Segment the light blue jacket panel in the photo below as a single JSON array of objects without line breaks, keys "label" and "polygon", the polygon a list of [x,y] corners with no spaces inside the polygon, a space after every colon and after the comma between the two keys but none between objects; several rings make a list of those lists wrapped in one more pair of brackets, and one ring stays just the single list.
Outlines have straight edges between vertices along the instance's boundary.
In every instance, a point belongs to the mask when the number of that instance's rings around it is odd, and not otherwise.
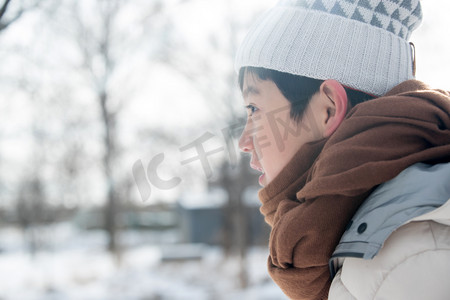
[{"label": "light blue jacket panel", "polygon": [[330,270],[333,277],[336,272],[339,258],[352,257],[371,259],[376,256],[386,240],[395,230],[410,220],[433,210],[441,206],[450,199],[450,163],[431,165],[418,163],[401,172],[397,177],[377,187],[361,206],[353,217],[334,252],[330,261]]}]

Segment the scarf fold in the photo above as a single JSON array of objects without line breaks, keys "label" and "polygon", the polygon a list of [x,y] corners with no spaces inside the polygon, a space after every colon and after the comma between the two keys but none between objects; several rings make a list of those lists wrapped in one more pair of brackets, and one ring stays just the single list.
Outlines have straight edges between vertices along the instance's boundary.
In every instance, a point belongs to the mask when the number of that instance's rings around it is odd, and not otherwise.
[{"label": "scarf fold", "polygon": [[359,104],[352,109],[336,132],[328,139],[304,145],[277,177],[258,193],[262,204],[261,209],[266,221],[272,228],[269,244],[270,253],[268,265],[270,275],[290,299],[327,299],[330,280],[328,261],[348,223],[358,208],[376,186],[393,178],[409,166],[418,162],[435,163],[450,162],[450,106],[449,93],[437,90],[431,90],[421,82],[411,80],[403,83],[391,90],[386,96]]}]

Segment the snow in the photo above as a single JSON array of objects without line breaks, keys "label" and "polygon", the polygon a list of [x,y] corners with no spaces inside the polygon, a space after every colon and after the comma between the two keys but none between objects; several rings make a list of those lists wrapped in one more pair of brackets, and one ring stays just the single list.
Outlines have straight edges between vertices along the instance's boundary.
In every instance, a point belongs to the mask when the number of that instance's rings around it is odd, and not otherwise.
[{"label": "snow", "polygon": [[[41,250],[32,255],[28,251],[21,231],[14,228],[0,228],[0,300],[17,299],[25,300],[58,299],[84,299],[88,300],[107,299],[204,300],[236,299],[247,300],[277,300],[286,298],[270,279],[266,269],[267,249],[263,247],[249,249],[246,265],[250,286],[244,290],[239,287],[239,261],[237,257],[226,258],[220,248],[205,245],[165,244],[154,243],[154,238],[151,234],[137,231],[123,232],[121,236],[124,246],[120,260],[105,251],[106,238],[101,231],[86,231],[78,230],[70,224],[61,224],[51,227],[40,227],[39,231],[45,239]],[[181,255],[171,260],[167,253],[193,254],[196,250],[199,255],[182,259]]]}]

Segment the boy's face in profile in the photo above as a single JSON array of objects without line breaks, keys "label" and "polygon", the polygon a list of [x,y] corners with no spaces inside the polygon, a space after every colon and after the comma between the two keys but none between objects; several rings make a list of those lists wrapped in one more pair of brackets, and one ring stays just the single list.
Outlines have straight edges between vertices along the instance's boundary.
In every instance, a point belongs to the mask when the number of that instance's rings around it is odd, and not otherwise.
[{"label": "boy's face in profile", "polygon": [[259,184],[264,187],[275,178],[304,144],[318,140],[322,138],[315,121],[321,108],[320,101],[314,95],[305,111],[304,117],[297,122],[290,117],[291,104],[283,95],[274,82],[270,80],[262,80],[252,73],[246,73],[244,78],[243,93],[244,102],[247,109],[247,122],[239,141],[239,146],[242,151],[250,153],[252,157],[250,164],[252,168],[261,172],[262,174],[259,179]]}]

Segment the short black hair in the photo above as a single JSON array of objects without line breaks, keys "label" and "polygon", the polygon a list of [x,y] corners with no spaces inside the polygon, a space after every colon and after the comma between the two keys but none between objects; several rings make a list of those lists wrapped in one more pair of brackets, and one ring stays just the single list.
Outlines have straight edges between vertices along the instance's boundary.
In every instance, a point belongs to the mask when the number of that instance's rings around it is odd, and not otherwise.
[{"label": "short black hair", "polygon": [[[262,80],[270,80],[274,82],[283,95],[291,104],[291,108],[290,115],[293,120],[298,121],[302,118],[303,114],[313,95],[319,91],[320,85],[325,81],[302,76],[259,67],[244,67],[240,69],[238,78],[241,91],[243,90],[244,80],[245,74],[250,74],[255,75]],[[362,102],[375,98],[375,96],[353,89],[344,86],[349,102],[352,107]]]}]

